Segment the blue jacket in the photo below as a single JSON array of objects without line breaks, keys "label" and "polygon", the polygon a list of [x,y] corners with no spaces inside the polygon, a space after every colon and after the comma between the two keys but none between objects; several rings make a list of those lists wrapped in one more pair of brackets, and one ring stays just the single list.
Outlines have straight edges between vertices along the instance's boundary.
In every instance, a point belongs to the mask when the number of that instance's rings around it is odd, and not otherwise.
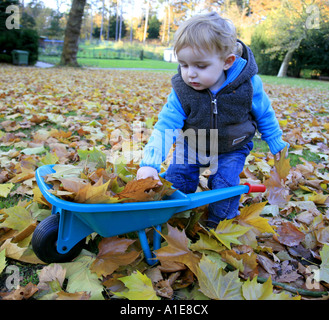
[{"label": "blue jacket", "polygon": [[[157,123],[155,124],[153,132],[147,144],[144,149],[144,156],[139,166],[150,166],[160,171],[161,164],[166,158],[177,133],[176,129],[182,129],[184,126],[184,122],[187,117],[176,93],[173,89],[168,97],[167,102],[159,114]],[[262,140],[266,141],[269,146],[271,153],[275,154],[282,150],[289,144],[282,140],[282,131],[277,120],[269,99],[263,89],[262,81],[258,75],[254,75],[251,79],[253,88],[252,108],[251,112],[257,125],[257,130],[260,132]],[[248,61],[242,58],[238,58],[227,72],[227,77],[221,88],[216,92],[211,92],[215,95],[220,90],[235,80],[242,71]]]}]

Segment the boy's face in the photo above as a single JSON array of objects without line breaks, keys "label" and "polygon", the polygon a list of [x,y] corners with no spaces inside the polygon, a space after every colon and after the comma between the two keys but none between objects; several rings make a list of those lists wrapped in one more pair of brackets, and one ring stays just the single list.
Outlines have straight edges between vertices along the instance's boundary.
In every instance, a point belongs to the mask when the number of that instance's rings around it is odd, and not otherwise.
[{"label": "boy's face", "polygon": [[196,90],[210,89],[211,90],[218,90],[225,80],[225,75],[224,71],[231,67],[235,60],[235,56],[232,54],[225,58],[225,60],[214,50],[210,52],[202,50],[195,50],[191,47],[186,47],[177,52],[177,58],[181,68],[182,77],[185,83]]}]

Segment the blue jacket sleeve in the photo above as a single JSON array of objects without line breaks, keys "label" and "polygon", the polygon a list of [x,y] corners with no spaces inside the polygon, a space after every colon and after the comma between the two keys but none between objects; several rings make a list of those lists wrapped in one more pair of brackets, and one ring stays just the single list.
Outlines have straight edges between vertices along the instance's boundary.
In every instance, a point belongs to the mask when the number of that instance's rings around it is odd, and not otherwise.
[{"label": "blue jacket sleeve", "polygon": [[174,143],[177,133],[177,129],[182,129],[184,124],[184,120],[186,119],[186,115],[182,107],[177,95],[173,89],[172,90],[168,97],[167,102],[158,116],[158,120],[154,127],[152,134],[147,144],[144,149],[144,153],[143,158],[140,164],[140,167],[145,166],[150,166],[160,171],[161,167],[161,163],[165,160],[173,143]]},{"label": "blue jacket sleeve", "polygon": [[282,131],[277,120],[269,98],[263,89],[263,85],[260,76],[256,75],[252,78],[252,82],[254,91],[252,105],[252,113],[257,123],[257,128],[261,135],[262,140],[266,141],[270,149],[271,153],[275,155],[283,149],[289,144],[282,140]]}]

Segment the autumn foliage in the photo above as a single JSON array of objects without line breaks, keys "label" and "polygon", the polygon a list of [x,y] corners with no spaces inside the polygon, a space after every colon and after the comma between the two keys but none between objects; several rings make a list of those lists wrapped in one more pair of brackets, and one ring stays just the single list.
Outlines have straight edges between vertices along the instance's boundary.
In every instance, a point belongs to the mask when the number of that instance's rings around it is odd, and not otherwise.
[{"label": "autumn foliage", "polygon": [[[327,145],[329,125],[328,99],[326,91],[274,85],[265,85],[284,133],[284,139],[290,143],[289,158],[282,157],[278,162],[269,152],[256,149],[248,156],[240,182],[263,183],[267,188],[266,193],[242,195],[240,206],[240,215],[234,219],[221,221],[216,229],[206,229],[203,222],[207,215],[207,205],[176,214],[162,228],[162,247],[154,252],[159,263],[152,266],[147,265],[138,239],[134,233],[105,238],[92,233],[86,240],[86,247],[73,262],[44,265],[31,250],[31,239],[36,225],[51,213],[51,206],[43,197],[35,181],[35,169],[46,164],[54,164],[55,173],[46,177],[46,182],[53,185],[53,193],[64,200],[83,203],[104,203],[159,200],[168,192],[173,192],[169,184],[159,188],[153,180],[136,182],[135,175],[143,148],[151,134],[153,125],[170,89],[170,74],[132,71],[81,70],[20,68],[5,66],[2,70],[0,86],[0,182],[1,210],[0,239],[0,268],[4,280],[7,265],[16,261],[31,266],[39,266],[38,280],[8,291],[3,285],[1,295],[6,300],[29,299],[118,299],[147,300],[172,299],[255,300],[328,299],[329,259],[328,192],[329,174],[328,161],[329,149]],[[206,190],[208,174],[206,170],[200,177],[199,192]],[[171,152],[163,167],[165,171],[171,156]],[[150,228],[147,235],[158,232]]]}]

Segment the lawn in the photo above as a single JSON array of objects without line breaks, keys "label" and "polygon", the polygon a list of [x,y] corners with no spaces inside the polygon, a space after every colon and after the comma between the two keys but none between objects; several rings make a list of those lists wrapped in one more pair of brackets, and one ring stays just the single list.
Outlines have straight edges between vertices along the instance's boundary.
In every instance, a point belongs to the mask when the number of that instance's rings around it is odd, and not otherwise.
[{"label": "lawn", "polygon": [[307,79],[299,78],[284,77],[280,78],[273,76],[261,75],[261,77],[264,83],[266,83],[276,85],[281,85],[294,87],[307,88],[311,88],[323,90],[329,90],[329,81],[324,81]]},{"label": "lawn", "polygon": [[[121,179],[128,179],[130,170],[136,169],[157,117],[171,90],[170,80],[174,71],[164,72],[133,70],[42,68],[2,65],[0,85],[0,177],[1,181],[0,205],[2,218],[0,226],[0,295],[5,299],[145,299],[146,293],[151,299],[174,300],[238,299],[243,300],[269,298],[278,300],[325,298],[328,291],[329,232],[328,223],[329,150],[327,144],[329,136],[329,114],[328,83],[302,79],[279,79],[279,84],[274,77],[263,77],[265,90],[270,98],[285,139],[290,144],[289,158],[276,162],[259,136],[255,137],[255,148],[247,159],[240,183],[265,184],[268,190],[261,194],[244,194],[241,199],[240,217],[220,223],[216,230],[209,231],[202,227],[207,211],[206,206],[176,215],[163,226],[163,247],[156,252],[161,262],[152,267],[146,264],[143,253],[134,233],[107,238],[94,234],[87,237],[83,252],[72,262],[44,265],[31,250],[31,239],[35,226],[51,213],[51,207],[42,197],[35,182],[35,170],[45,164],[79,165],[83,154],[92,153],[84,167],[99,168],[88,175],[98,181],[109,176],[95,162],[101,151],[106,157],[106,168],[117,168],[115,160],[127,161],[127,169]],[[11,269],[20,271],[17,280],[22,287],[17,290],[6,283]],[[206,191],[207,172],[200,177],[199,191]],[[314,280],[312,270],[318,272],[320,283]],[[172,153],[162,165],[165,171]]]},{"label": "lawn", "polygon": [[[176,70],[177,70],[178,63],[171,63],[159,60],[143,59],[145,60],[130,60],[126,59],[122,60],[116,59],[104,59],[82,58],[78,58],[78,63],[82,66],[88,67],[105,68],[127,68],[150,69]],[[39,59],[41,61],[53,64],[59,63],[60,59],[57,57],[40,56]]]}]

